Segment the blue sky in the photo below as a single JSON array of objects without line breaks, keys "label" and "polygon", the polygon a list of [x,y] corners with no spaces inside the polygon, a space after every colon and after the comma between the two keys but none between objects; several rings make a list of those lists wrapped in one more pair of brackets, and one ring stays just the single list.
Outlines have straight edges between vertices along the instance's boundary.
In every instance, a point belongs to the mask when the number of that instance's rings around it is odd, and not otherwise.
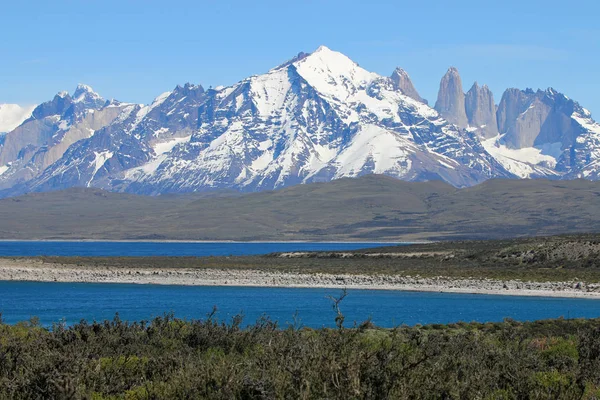
[{"label": "blue sky", "polygon": [[302,51],[312,51],[322,44],[344,53],[366,69],[388,76],[397,65],[408,71],[421,95],[434,103],[440,78],[451,64],[461,72],[466,91],[475,80],[491,87],[498,103],[504,88],[555,87],[600,116],[600,23],[600,2],[584,0],[573,2],[548,0],[444,1],[325,0],[285,1],[182,1],[45,0],[1,3],[0,12],[0,102],[31,104],[47,100],[60,90],[73,91],[78,82],[87,83],[105,97],[146,104],[161,93],[186,82],[199,83],[206,87],[231,84],[250,75],[264,72]]}]

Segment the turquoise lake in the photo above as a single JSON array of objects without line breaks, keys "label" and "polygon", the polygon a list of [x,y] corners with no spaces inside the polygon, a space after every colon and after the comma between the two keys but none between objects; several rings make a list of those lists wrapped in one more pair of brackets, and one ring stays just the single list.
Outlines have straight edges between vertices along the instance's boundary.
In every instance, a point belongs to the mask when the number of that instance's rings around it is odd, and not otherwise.
[{"label": "turquoise lake", "polygon": [[[179,318],[202,319],[216,306],[218,319],[229,321],[237,314],[243,313],[245,324],[251,324],[265,314],[283,326],[293,322],[296,314],[301,325],[310,327],[333,326],[335,316],[329,296],[338,296],[341,291],[332,289],[174,286],[156,285],[70,283],[14,282],[0,281],[0,310],[4,323],[17,323],[36,315],[45,326],[63,320],[70,324],[86,319],[87,321],[112,319],[117,311],[124,320],[147,320],[171,311]],[[505,317],[523,321],[553,318],[591,318],[600,316],[600,300],[557,298],[457,294],[367,290],[350,290],[341,307],[348,325],[371,318],[375,324],[384,327],[433,323],[502,321]],[[0,256],[68,255],[99,256],[171,255],[175,256],[242,255],[259,254],[280,251],[326,250],[346,250],[383,245],[379,243],[242,243],[68,242],[0,242]]]},{"label": "turquoise lake", "polygon": [[[334,315],[328,295],[338,296],[341,291],[330,289],[173,286],[155,285],[64,283],[15,282],[0,282],[0,310],[6,323],[13,323],[37,316],[45,326],[64,319],[69,324],[85,319],[89,321],[112,319],[117,311],[123,320],[146,320],[172,311],[179,318],[203,319],[216,305],[219,319],[229,321],[236,314],[243,313],[247,324],[253,323],[263,314],[283,325],[293,322],[296,312],[302,325],[311,327],[334,326]],[[507,317],[522,321],[562,317],[569,318],[582,317],[591,318],[600,316],[600,300],[434,293],[389,291],[350,290],[341,305],[342,312],[346,315],[347,324],[364,321],[370,317],[375,324],[384,327],[391,327],[403,324],[407,325],[467,321],[501,321]]]}]

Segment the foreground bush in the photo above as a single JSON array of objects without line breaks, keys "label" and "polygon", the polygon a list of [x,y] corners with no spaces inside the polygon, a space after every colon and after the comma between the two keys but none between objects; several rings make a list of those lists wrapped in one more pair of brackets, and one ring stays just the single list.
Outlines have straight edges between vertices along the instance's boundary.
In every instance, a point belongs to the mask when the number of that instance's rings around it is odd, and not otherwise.
[{"label": "foreground bush", "polygon": [[519,323],[508,320],[502,323],[466,323],[378,330],[368,323],[348,329],[338,318],[338,327],[334,329],[279,328],[277,324],[265,318],[243,329],[241,317],[229,323],[219,322],[211,316],[203,321],[183,321],[167,315],[148,322],[130,323],[119,319],[91,324],[84,322],[68,327],[59,324],[50,329],[41,328],[35,321],[13,325],[0,325],[0,399],[9,399],[359,399],[600,399],[600,320],[559,320]]}]

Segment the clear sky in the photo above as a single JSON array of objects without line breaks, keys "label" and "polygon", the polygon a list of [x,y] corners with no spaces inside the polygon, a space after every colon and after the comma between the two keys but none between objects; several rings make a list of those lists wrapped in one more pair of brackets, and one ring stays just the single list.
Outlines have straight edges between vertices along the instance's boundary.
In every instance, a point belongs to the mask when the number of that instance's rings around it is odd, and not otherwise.
[{"label": "clear sky", "polygon": [[565,1],[543,0],[431,0],[427,1],[377,0],[306,0],[282,1],[174,0],[164,1],[143,0],[45,0],[41,1],[1,1],[0,10],[0,102],[31,104],[51,99],[59,90],[73,91],[78,82],[87,83],[104,97],[145,104],[161,93],[186,82],[199,83],[206,87],[231,84],[250,75],[262,73],[290,58],[300,51],[312,51],[322,44],[344,53],[367,69],[388,76],[397,65],[408,71],[422,96],[434,102],[441,77],[449,66],[456,66],[461,73],[466,91],[475,80],[491,87],[498,103],[506,87],[555,88],[580,102],[600,119],[600,3],[596,0]]}]

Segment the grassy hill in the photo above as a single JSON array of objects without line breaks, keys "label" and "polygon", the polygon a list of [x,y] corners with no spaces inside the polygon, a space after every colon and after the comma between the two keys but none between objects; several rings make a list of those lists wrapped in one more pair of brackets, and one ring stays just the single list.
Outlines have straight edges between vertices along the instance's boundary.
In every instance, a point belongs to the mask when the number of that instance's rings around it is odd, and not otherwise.
[{"label": "grassy hill", "polygon": [[459,189],[438,181],[424,182],[406,182],[383,176],[370,175],[365,177],[289,187],[281,190],[247,194],[225,193],[174,195],[151,197],[120,193],[111,193],[96,189],[72,189],[58,192],[36,193],[0,200],[0,239],[98,239],[121,240],[131,239],[198,240],[400,240],[494,238],[598,231],[600,226],[600,183],[581,180],[565,181],[533,180],[492,180],[474,187]]}]

